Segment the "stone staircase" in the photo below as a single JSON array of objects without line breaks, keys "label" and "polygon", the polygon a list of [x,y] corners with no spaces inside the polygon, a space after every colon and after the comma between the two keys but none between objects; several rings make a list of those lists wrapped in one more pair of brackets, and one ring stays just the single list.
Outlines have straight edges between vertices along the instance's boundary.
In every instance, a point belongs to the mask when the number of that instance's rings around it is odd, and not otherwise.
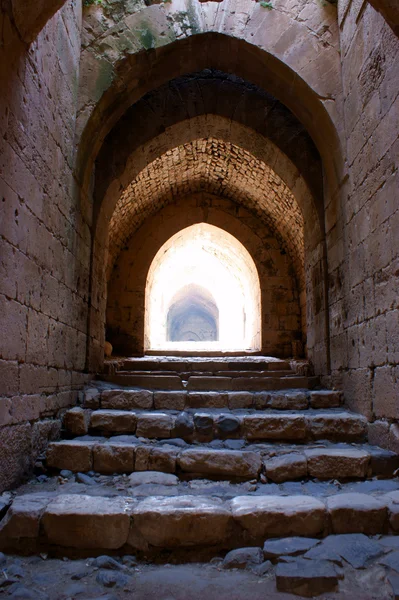
[{"label": "stone staircase", "polygon": [[7,551],[36,552],[44,549],[65,554],[133,551],[148,556],[171,554],[198,557],[244,546],[262,545],[267,538],[290,536],[324,537],[330,534],[363,533],[371,535],[399,531],[399,482],[393,477],[399,466],[399,456],[367,443],[368,420],[345,409],[341,392],[318,389],[318,379],[309,375],[307,365],[263,357],[231,357],[149,357],[121,361],[83,392],[80,405],[65,413],[63,439],[49,445],[46,458],[47,473],[54,474],[52,487],[23,488],[13,499],[0,522],[0,548]]}]

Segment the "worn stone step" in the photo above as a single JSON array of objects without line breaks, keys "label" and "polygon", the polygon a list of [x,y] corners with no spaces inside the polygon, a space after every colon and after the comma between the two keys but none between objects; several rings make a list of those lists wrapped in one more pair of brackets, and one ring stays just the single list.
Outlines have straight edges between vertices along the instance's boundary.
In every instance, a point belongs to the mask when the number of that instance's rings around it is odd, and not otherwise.
[{"label": "worn stone step", "polygon": [[131,371],[127,370],[120,370],[117,374],[126,375],[134,375],[134,377],[149,376],[159,377],[160,376],[179,376],[183,381],[187,381],[191,377],[215,378],[219,377],[238,378],[251,378],[255,377],[259,378],[288,377],[297,377],[296,373],[291,370],[240,370],[212,371],[200,370],[184,371],[162,370],[157,370],[153,371],[149,370],[135,370]]},{"label": "worn stone step", "polygon": [[[0,523],[0,550],[11,552],[35,552],[60,548],[64,552],[92,552],[100,554],[109,551],[122,554],[145,552],[148,556],[160,554],[163,550],[213,548],[217,551],[250,546],[262,547],[266,539],[292,536],[316,538],[308,554],[316,553],[321,538],[334,534],[384,534],[399,531],[396,516],[399,493],[395,492],[382,495],[377,498],[364,494],[342,494],[323,499],[300,495],[286,496],[239,496],[226,500],[205,495],[195,496],[148,497],[143,499],[121,496],[106,497],[89,495],[48,492],[22,495],[15,498],[6,515]],[[271,555],[267,542],[263,550],[265,559]],[[383,555],[387,550],[382,548],[376,554]],[[362,547],[358,538],[357,549]]]},{"label": "worn stone step", "polygon": [[309,441],[321,439],[337,441],[364,441],[367,435],[367,421],[363,416],[340,410],[320,411],[311,410],[305,411],[281,411],[270,409],[262,411],[232,411],[224,409],[190,409],[179,412],[167,410],[161,411],[118,410],[102,409],[93,411],[87,419],[87,412],[74,409],[66,413],[65,421],[66,427],[71,421],[71,414],[82,416],[82,429],[85,424],[86,430],[70,427],[70,432],[74,435],[82,435],[89,431],[111,435],[128,433],[151,439],[181,438],[187,441],[210,441],[214,439],[232,439],[290,441]]},{"label": "worn stone step", "polygon": [[281,410],[304,410],[310,407],[326,409],[340,407],[343,401],[343,396],[341,392],[333,391],[310,391],[298,389],[283,390],[276,392],[234,391],[224,392],[203,392],[183,390],[177,391],[160,391],[120,389],[105,389],[89,388],[84,394],[84,407],[92,409],[103,408],[119,410],[134,409],[156,409],[183,410],[189,408],[205,408],[251,409],[260,410],[270,408]]},{"label": "worn stone step", "polygon": [[98,473],[108,474],[117,473],[131,473],[135,471],[157,471],[167,473],[179,473],[190,477],[211,477],[230,480],[249,480],[261,477],[271,482],[280,483],[284,481],[312,478],[320,480],[334,480],[363,479],[376,476],[381,477],[390,477],[398,467],[398,455],[365,444],[356,446],[345,444],[317,444],[312,447],[306,446],[262,444],[249,444],[237,450],[225,447],[215,448],[210,445],[187,445],[176,439],[166,443],[149,443],[149,439],[140,441],[136,436],[117,436],[113,438],[92,437],[88,436],[82,439],[66,440],[50,443],[47,453],[47,465],[50,469],[67,470],[74,472],[88,472],[93,470]]},{"label": "worn stone step", "polygon": [[291,369],[289,361],[258,356],[250,357],[237,356],[237,357],[218,357],[211,358],[207,357],[201,358],[188,357],[185,359],[181,357],[135,358],[126,359],[122,364],[123,370],[130,371],[164,371],[185,372],[200,371],[219,372],[243,370],[250,371],[291,371]]},{"label": "worn stone step", "polygon": [[318,379],[295,375],[272,377],[259,377],[255,376],[247,377],[229,377],[226,373],[226,376],[199,376],[191,375],[187,381],[183,381],[178,375],[159,375],[154,373],[146,375],[143,374],[139,375],[125,371],[120,371],[114,374],[102,376],[104,380],[114,384],[152,390],[184,390],[182,389],[201,391],[266,391],[301,388],[307,389],[312,387],[318,383]]}]

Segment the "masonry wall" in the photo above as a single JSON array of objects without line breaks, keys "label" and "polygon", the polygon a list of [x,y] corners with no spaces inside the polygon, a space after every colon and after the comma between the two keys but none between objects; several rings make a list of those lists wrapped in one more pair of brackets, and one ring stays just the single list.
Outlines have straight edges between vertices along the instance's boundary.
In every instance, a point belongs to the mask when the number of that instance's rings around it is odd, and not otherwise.
[{"label": "masonry wall", "polygon": [[359,0],[342,0],[339,4],[339,15],[348,179],[344,188],[343,211],[345,231],[341,253],[341,263],[330,281],[332,328],[331,332],[332,364],[334,382],[344,387],[347,400],[351,408],[366,415],[374,424],[371,428],[372,441],[399,449],[395,434],[397,426],[389,426],[399,415],[399,174],[399,39],[381,16],[366,2]]},{"label": "masonry wall", "polygon": [[[87,313],[86,308],[89,261],[89,230],[81,221],[72,173],[74,165],[73,145],[78,87],[80,48],[81,4],[80,0],[70,0],[49,22],[30,46],[22,40],[14,22],[11,10],[0,12],[0,315],[1,323],[0,356],[0,492],[16,483],[25,472],[29,471],[49,439],[57,436],[60,428],[60,411],[75,401],[77,390],[85,380],[86,330]],[[29,38],[29,32],[24,32],[24,39]]]}]

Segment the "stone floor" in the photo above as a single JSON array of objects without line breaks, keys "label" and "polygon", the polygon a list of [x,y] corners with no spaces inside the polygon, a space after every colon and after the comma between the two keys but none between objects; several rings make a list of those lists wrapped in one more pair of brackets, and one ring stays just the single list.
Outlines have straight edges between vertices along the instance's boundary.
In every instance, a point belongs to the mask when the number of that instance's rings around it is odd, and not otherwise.
[{"label": "stone floor", "polygon": [[[276,585],[276,575],[281,567],[288,567],[290,573],[297,562],[302,570],[303,558],[278,556],[272,559],[274,564],[265,559],[260,565],[240,563],[231,559],[215,558],[210,563],[176,564],[155,565],[136,561],[133,555],[115,559],[108,556],[75,560],[50,558],[46,554],[30,557],[6,556],[0,553],[0,598],[19,600],[118,600],[203,600],[205,596],[209,600],[282,600],[309,597],[309,578],[302,589],[305,596],[278,591],[288,583],[282,575]],[[378,541],[362,536],[331,536],[344,547],[346,543],[346,560],[330,551],[333,562],[321,561],[336,570],[337,578],[329,591],[322,592],[327,580],[321,572],[315,573],[313,591],[322,591],[317,597],[327,600],[391,600],[399,597],[398,582],[399,552],[385,544],[396,543],[398,538],[382,537]],[[362,538],[351,546],[348,542],[353,538]],[[287,540],[286,552],[293,540]],[[344,546],[338,539],[346,538]],[[291,559],[292,563],[283,563]],[[317,561],[307,560],[312,564]],[[332,583],[330,578],[327,587]]]}]

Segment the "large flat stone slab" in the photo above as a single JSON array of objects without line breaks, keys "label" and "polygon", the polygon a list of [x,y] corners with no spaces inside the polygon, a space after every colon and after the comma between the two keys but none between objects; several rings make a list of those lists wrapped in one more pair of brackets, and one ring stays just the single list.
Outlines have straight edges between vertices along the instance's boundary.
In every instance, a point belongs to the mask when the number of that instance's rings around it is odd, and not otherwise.
[{"label": "large flat stone slab", "polygon": [[54,493],[38,493],[36,494],[29,494],[15,498],[5,517],[0,522],[0,548],[6,549],[19,539],[24,539],[28,538],[33,539],[39,537],[40,520],[48,504],[53,500]]},{"label": "large flat stone slab", "polygon": [[384,500],[366,494],[358,493],[345,493],[327,498],[327,507],[330,517],[333,532],[337,534],[358,533],[362,533],[372,535],[384,532],[388,517],[387,504]]},{"label": "large flat stone slab", "polygon": [[232,519],[230,510],[221,500],[205,497],[182,496],[167,498],[150,498],[139,503],[133,510],[132,535],[129,540],[134,539],[136,532],[152,546],[169,548],[223,544],[228,537]]},{"label": "large flat stone slab", "polygon": [[319,409],[335,408],[339,408],[342,403],[343,395],[341,391],[323,390],[317,391],[310,391],[310,404],[312,408]]},{"label": "large flat stone slab", "polygon": [[300,537],[285,537],[287,538],[275,539],[271,539],[266,541],[263,547],[264,556],[266,559],[270,558],[274,559],[283,556],[294,556],[303,554],[320,543],[320,540],[312,538]]},{"label": "large flat stone slab", "polygon": [[264,497],[240,496],[233,499],[231,503],[233,518],[248,534],[252,539],[292,536],[302,536],[311,537],[316,536],[324,531],[326,523],[326,507],[321,501],[309,496],[297,496],[268,496]]},{"label": "large flat stone slab", "polygon": [[175,418],[171,415],[166,413],[156,412],[150,412],[148,413],[142,413],[138,415],[136,435],[140,437],[149,438],[157,438],[161,439],[170,438],[172,429],[174,428]]},{"label": "large flat stone slab", "polygon": [[261,460],[259,455],[253,452],[245,452],[230,450],[190,449],[182,451],[178,459],[179,466],[184,472],[201,474],[206,475],[215,475],[250,479],[258,476],[261,468]]},{"label": "large flat stone slab", "polygon": [[307,476],[307,460],[304,454],[294,453],[289,453],[264,460],[267,478],[277,483],[281,483],[281,482],[303,478]]},{"label": "large flat stone slab", "polygon": [[321,555],[339,555],[353,567],[357,569],[361,569],[366,568],[369,562],[386,552],[386,548],[374,540],[369,538],[363,534],[345,534],[341,535],[331,535],[324,539],[317,548]]},{"label": "large flat stone slab", "polygon": [[80,495],[61,495],[48,504],[42,518],[42,526],[49,543],[64,547],[86,549],[118,549],[126,543],[129,532],[132,503],[130,499],[119,497],[106,498]]},{"label": "large flat stone slab", "polygon": [[276,570],[276,586],[279,591],[292,593],[303,597],[313,597],[325,593],[337,590],[339,577],[335,567],[331,562],[320,560],[308,560],[300,558],[292,562],[286,563],[278,563]]},{"label": "large flat stone slab", "polygon": [[323,480],[330,479],[366,478],[370,458],[369,454],[362,450],[347,448],[329,448],[327,449],[315,449],[305,450],[305,455],[307,459],[309,476]]},{"label": "large flat stone slab", "polygon": [[110,444],[102,444],[93,447],[93,469],[97,472],[105,474],[122,473],[130,473],[134,470],[135,460],[135,447],[131,444],[114,443]]}]

